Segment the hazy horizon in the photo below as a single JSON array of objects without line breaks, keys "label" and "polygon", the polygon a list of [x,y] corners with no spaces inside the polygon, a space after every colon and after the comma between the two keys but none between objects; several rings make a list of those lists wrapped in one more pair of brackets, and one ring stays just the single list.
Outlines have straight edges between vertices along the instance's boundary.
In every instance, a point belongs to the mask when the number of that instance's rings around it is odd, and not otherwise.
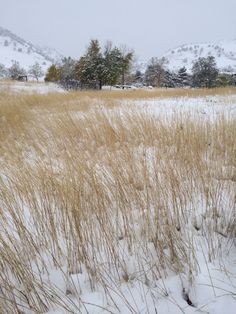
[{"label": "hazy horizon", "polygon": [[207,5],[205,0],[192,1],[186,0],[181,0],[177,2],[173,0],[163,0],[129,1],[122,0],[113,3],[107,0],[102,0],[95,2],[88,0],[84,3],[80,0],[55,0],[35,2],[28,0],[8,0],[8,3],[1,4],[0,25],[26,40],[40,46],[47,46],[55,49],[63,55],[78,58],[83,54],[91,38],[97,38],[102,46],[107,40],[111,40],[115,45],[124,45],[133,50],[139,59],[149,59],[156,56],[160,56],[168,50],[180,45],[198,42],[204,42],[235,38],[235,20],[236,4],[235,0],[218,1],[208,0]]}]

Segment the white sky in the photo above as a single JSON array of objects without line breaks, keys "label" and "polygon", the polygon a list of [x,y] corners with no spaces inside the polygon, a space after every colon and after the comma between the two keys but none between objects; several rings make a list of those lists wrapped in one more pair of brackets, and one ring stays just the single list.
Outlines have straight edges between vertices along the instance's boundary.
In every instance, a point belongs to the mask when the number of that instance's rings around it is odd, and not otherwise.
[{"label": "white sky", "polygon": [[78,58],[83,54],[90,39],[97,38],[102,45],[109,39],[118,45],[123,44],[135,50],[137,56],[141,59],[148,59],[154,56],[159,56],[167,50],[181,44],[195,42],[214,41],[220,39],[231,39],[236,38],[236,0],[117,0],[0,0],[0,26],[7,28],[33,44],[46,45],[56,49],[64,55]]}]

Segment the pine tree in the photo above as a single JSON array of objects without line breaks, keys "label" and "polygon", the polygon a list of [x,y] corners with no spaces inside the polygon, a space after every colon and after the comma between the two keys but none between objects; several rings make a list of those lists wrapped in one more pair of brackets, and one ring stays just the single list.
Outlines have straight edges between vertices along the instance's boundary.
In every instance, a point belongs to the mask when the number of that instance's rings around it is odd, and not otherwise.
[{"label": "pine tree", "polygon": [[100,90],[102,87],[103,81],[103,77],[104,65],[100,46],[98,40],[91,40],[90,44],[85,55],[81,57],[79,61],[76,65],[75,68],[75,72],[76,78],[80,81],[82,85],[85,85],[91,88],[95,88],[99,87]]},{"label": "pine tree", "polygon": [[218,86],[222,87],[235,85],[235,81],[233,76],[230,74],[226,73],[222,73],[218,75],[217,82],[217,86]]},{"label": "pine tree", "polygon": [[134,77],[135,82],[140,83],[142,83],[143,79],[143,75],[141,71],[140,70],[136,70]]},{"label": "pine tree", "polygon": [[121,54],[120,66],[121,74],[121,82],[124,87],[125,81],[125,76],[128,72],[130,67],[131,62],[133,58],[133,52],[131,51],[127,51],[127,49],[128,48],[124,47],[120,50]]},{"label": "pine tree", "polygon": [[60,71],[58,67],[54,64],[53,64],[48,68],[45,78],[45,82],[58,82],[60,79]]},{"label": "pine tree", "polygon": [[124,86],[125,76],[129,69],[133,54],[132,52],[125,50],[121,50],[116,47],[113,48],[111,42],[107,43],[105,47],[104,53],[102,53],[98,40],[91,40],[91,41],[86,53],[80,59],[77,63],[75,67],[75,71],[76,79],[79,80],[82,87],[97,88],[101,89],[104,84],[115,85],[120,78]]},{"label": "pine tree", "polygon": [[80,85],[82,86],[84,84],[88,83],[88,79],[86,73],[86,71],[87,61],[85,56],[82,56],[76,64],[75,67],[75,75],[76,79],[80,81]]},{"label": "pine tree", "polygon": [[127,73],[129,69],[130,63],[132,59],[132,52],[126,52],[127,50],[126,48],[121,51],[121,50],[116,47],[112,48],[112,43],[109,42],[106,46],[105,49],[103,59],[104,57],[104,77],[106,84],[111,85],[113,85],[120,81],[123,86],[125,83],[125,76]]},{"label": "pine tree", "polygon": [[177,75],[175,73],[168,70],[167,69],[164,73],[164,76],[162,82],[160,86],[163,87],[173,88],[176,87],[176,77]]},{"label": "pine tree", "polygon": [[103,58],[104,60],[104,66],[103,71],[104,83],[111,86],[116,84],[121,74],[121,57],[122,59],[121,53],[118,48],[114,47],[113,49],[111,42],[108,42],[105,47]]},{"label": "pine tree", "polygon": [[183,68],[180,68],[177,74],[177,86],[180,87],[188,86],[189,84],[189,78],[186,67],[181,67]]}]

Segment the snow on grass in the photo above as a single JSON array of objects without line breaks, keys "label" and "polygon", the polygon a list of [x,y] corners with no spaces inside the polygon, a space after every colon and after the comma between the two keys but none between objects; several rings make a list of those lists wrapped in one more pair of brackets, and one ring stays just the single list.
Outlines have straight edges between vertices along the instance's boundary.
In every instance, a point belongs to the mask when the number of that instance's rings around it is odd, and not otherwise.
[{"label": "snow on grass", "polygon": [[85,93],[45,95],[9,94],[0,97],[0,157],[0,219],[0,259],[1,273],[0,308],[3,313],[107,313],[223,313],[234,313],[236,305],[235,191],[236,185],[235,141],[236,135],[235,110],[235,94],[226,96],[184,97],[161,99],[127,100],[115,98],[113,102],[99,93],[92,98]]},{"label": "snow on grass", "polygon": [[130,107],[137,106],[141,106],[145,110],[150,110],[150,112],[159,115],[171,116],[174,114],[185,113],[194,114],[203,119],[208,119],[213,120],[221,115],[230,116],[236,116],[236,95],[227,95],[215,96],[211,95],[203,97],[188,97],[184,96],[167,98],[163,99],[155,99],[157,98],[142,100],[127,100],[123,101],[124,105]]},{"label": "snow on grass", "polygon": [[28,93],[32,94],[37,93],[41,94],[54,93],[62,93],[66,91],[55,83],[45,83],[41,82],[37,83],[29,82],[18,82],[4,81],[0,81],[0,92],[19,93]]}]

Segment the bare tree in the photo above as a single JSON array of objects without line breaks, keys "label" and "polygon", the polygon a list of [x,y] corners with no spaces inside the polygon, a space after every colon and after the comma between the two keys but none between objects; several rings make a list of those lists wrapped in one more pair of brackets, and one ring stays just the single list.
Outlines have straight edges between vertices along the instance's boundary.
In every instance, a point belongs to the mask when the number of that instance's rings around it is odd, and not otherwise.
[{"label": "bare tree", "polygon": [[134,53],[133,51],[128,49],[126,46],[123,46],[119,49],[121,53],[121,66],[120,64],[121,70],[121,81],[123,86],[125,83],[125,76],[129,71],[131,64],[131,63],[133,59]]},{"label": "bare tree", "polygon": [[30,67],[29,74],[31,74],[37,81],[38,83],[39,78],[43,76],[43,71],[41,67],[37,61],[35,64]]},{"label": "bare tree", "polygon": [[8,76],[8,70],[6,68],[3,64],[0,64],[0,78],[4,78]]},{"label": "bare tree", "polygon": [[12,66],[8,69],[9,73],[9,76],[13,79],[17,79],[20,77],[18,76],[26,75],[26,71],[20,66],[19,62],[15,61],[16,62],[13,62]]},{"label": "bare tree", "polygon": [[149,65],[147,67],[145,74],[145,79],[148,85],[159,87],[161,86],[165,79],[165,71],[164,64],[165,66],[165,61],[164,59],[152,58],[150,61]]}]

